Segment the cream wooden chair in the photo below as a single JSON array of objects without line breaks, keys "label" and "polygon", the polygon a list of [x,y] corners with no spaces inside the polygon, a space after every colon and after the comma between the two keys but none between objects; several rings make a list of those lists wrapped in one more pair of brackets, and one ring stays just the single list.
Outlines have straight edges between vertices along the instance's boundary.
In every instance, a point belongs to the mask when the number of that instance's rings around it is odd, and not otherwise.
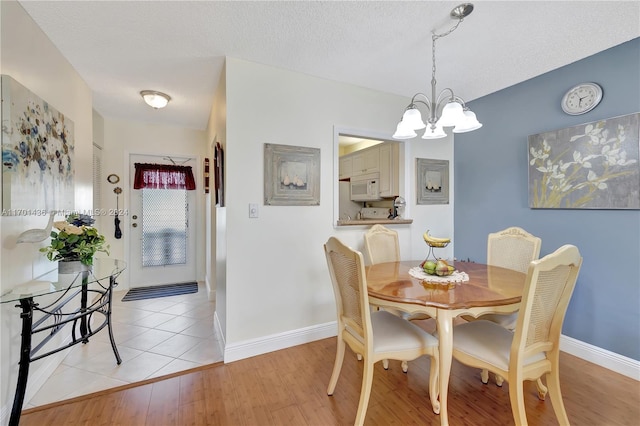
[{"label": "cream wooden chair", "polygon": [[395,359],[405,361],[413,360],[423,355],[431,355],[430,369],[429,394],[433,411],[439,414],[438,389],[438,339],[410,322],[383,310],[371,312],[369,308],[366,278],[362,254],[347,247],[334,237],[330,237],[324,247],[328,266],[335,294],[338,326],[336,357],[327,393],[332,396],[340,374],[345,352],[345,343],[357,354],[362,354],[364,359],[363,379],[355,424],[362,425],[365,418],[373,380],[374,364],[382,359]]},{"label": "cream wooden chair", "polygon": [[369,260],[370,264],[398,261],[400,260],[400,252],[398,235],[396,231],[387,228],[382,225],[376,224],[371,227],[364,235],[364,242],[365,252]]},{"label": "cream wooden chair", "polygon": [[[530,262],[539,258],[541,247],[541,239],[533,235],[519,227],[511,227],[488,235],[487,244],[487,264],[501,267],[518,271],[523,273],[527,272]],[[479,317],[480,319],[492,321],[512,331],[514,330],[518,314],[517,312],[510,314],[489,314]],[[547,390],[542,381],[538,381],[538,389],[541,397],[543,400]],[[481,378],[484,384],[488,382],[488,372],[484,369],[481,373]],[[496,385],[501,386],[503,382],[503,378],[496,375]],[[464,318],[468,320],[474,320],[474,318]]]},{"label": "cream wooden chair", "polygon": [[[364,242],[365,252],[368,258],[370,264],[374,264],[387,262],[400,261],[400,254],[398,233],[379,224],[374,224],[364,235]],[[407,320],[422,320],[431,318],[427,315],[421,313],[417,314],[412,314],[388,308],[383,308]],[[404,372],[408,372],[408,364],[404,361],[401,366]],[[388,370],[388,361],[383,359],[383,367]]]},{"label": "cream wooden chair", "polygon": [[564,245],[554,252],[538,260],[531,262],[528,271],[520,311],[516,322],[515,333],[491,321],[481,320],[465,323],[454,327],[453,338],[453,356],[464,364],[489,370],[509,381],[509,394],[515,425],[527,425],[524,401],[523,380],[535,380],[545,375],[553,407],[560,425],[568,425],[569,423],[562,399],[559,379],[559,342],[566,310],[573,292],[582,261],[579,250],[574,245]]}]

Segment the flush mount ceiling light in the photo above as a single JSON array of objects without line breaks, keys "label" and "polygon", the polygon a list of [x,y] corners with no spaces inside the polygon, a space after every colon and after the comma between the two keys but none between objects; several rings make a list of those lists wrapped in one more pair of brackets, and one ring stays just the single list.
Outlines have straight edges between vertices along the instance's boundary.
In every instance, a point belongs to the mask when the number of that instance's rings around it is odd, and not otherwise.
[{"label": "flush mount ceiling light", "polygon": [[156,109],[164,108],[172,98],[168,95],[161,92],[150,90],[144,90],[140,92],[140,94],[146,103],[150,106]]},{"label": "flush mount ceiling light", "polygon": [[[434,139],[448,136],[442,127],[453,127],[453,133],[461,133],[476,130],[483,125],[478,121],[475,114],[467,107],[462,99],[454,94],[452,89],[445,87],[436,98],[436,80],[435,75],[436,71],[435,48],[436,40],[452,33],[473,10],[473,4],[465,3],[454,8],[450,14],[451,18],[459,20],[452,28],[441,34],[432,33],[432,65],[431,98],[422,93],[415,94],[406,109],[393,137],[397,139],[410,139],[417,136],[415,130],[426,129],[422,139]],[[425,124],[416,104],[425,105],[429,114]]]}]

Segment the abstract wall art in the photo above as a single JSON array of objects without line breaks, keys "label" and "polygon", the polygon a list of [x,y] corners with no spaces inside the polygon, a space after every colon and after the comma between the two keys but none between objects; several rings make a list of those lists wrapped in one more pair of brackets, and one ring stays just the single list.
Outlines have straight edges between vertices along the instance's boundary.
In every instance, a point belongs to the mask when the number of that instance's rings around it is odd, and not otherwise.
[{"label": "abstract wall art", "polygon": [[2,119],[2,211],[25,212],[23,213],[57,210],[74,210],[74,125],[72,121],[8,75],[1,75]]}]

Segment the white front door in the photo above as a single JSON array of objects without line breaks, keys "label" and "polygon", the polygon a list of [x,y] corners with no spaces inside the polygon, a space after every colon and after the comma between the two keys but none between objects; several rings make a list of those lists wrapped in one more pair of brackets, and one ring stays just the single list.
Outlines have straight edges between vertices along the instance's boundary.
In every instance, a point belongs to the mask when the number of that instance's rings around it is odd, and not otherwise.
[{"label": "white front door", "polygon": [[[195,231],[195,190],[169,189],[133,189],[136,163],[172,164],[162,157],[137,155],[131,154],[130,159],[130,195],[129,258],[130,288],[196,281]],[[184,164],[194,167],[196,162],[194,158]]]}]

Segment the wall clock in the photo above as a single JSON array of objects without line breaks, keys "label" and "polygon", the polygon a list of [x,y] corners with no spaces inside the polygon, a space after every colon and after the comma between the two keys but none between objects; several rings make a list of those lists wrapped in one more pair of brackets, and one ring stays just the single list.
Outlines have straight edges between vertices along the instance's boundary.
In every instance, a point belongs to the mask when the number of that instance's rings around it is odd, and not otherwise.
[{"label": "wall clock", "polygon": [[564,112],[571,115],[579,115],[590,111],[598,105],[602,99],[603,92],[601,86],[596,83],[588,82],[590,83],[582,83],[575,86],[568,90],[564,95],[561,102],[561,106]]}]

